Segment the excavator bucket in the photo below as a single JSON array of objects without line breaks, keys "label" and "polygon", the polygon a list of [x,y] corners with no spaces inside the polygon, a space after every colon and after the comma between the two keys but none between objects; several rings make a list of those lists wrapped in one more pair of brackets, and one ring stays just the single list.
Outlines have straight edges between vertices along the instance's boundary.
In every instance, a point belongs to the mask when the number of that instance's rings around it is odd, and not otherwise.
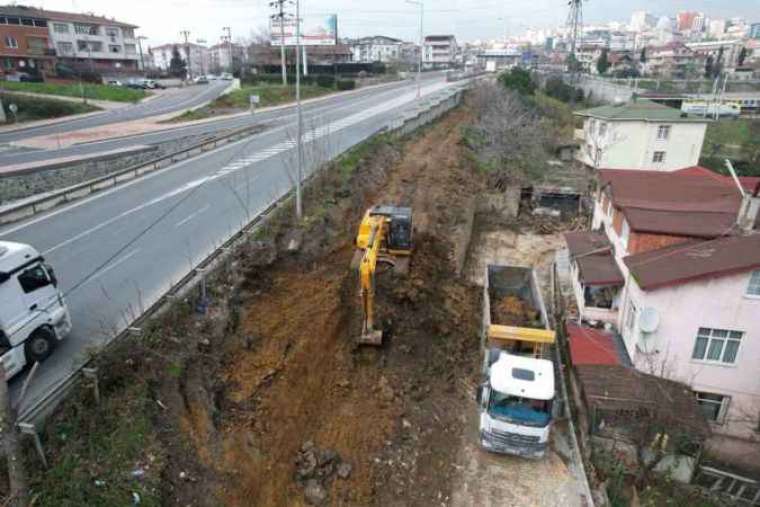
[{"label": "excavator bucket", "polygon": [[379,330],[367,331],[369,332],[364,333],[357,338],[356,343],[359,345],[382,346],[383,336],[383,332]]}]

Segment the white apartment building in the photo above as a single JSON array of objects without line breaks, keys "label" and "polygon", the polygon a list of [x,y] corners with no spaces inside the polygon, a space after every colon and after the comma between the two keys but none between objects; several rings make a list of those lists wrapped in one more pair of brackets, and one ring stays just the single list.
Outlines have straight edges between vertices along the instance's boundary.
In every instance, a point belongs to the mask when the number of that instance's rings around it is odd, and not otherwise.
[{"label": "white apartment building", "polygon": [[165,72],[169,70],[174,48],[177,48],[181,57],[187,64],[189,77],[204,75],[209,72],[211,64],[209,50],[204,46],[192,43],[178,43],[174,44],[167,44],[151,48],[151,52],[153,57],[153,62],[156,68]]},{"label": "white apartment building", "polygon": [[217,74],[224,72],[233,72],[241,68],[246,59],[246,53],[245,49],[242,45],[234,43],[230,44],[225,42],[209,47],[208,54],[209,65],[204,67],[206,72]]},{"label": "white apartment building", "polygon": [[450,68],[455,66],[457,62],[457,57],[459,50],[455,36],[451,35],[432,35],[425,37],[423,48],[423,65],[427,68]]},{"label": "white apartment building", "polygon": [[603,106],[574,113],[584,119],[584,128],[576,132],[576,139],[583,142],[577,156],[578,160],[590,167],[601,169],[651,170],[667,172],[698,165],[709,120],[686,115],[679,110],[667,107],[648,100],[641,99],[625,104]]},{"label": "white apartment building", "polygon": [[55,48],[59,62],[76,69],[87,69],[102,73],[115,73],[135,71],[139,70],[140,57],[135,32],[137,26],[98,16],[50,11],[39,11],[47,18],[51,44]]},{"label": "white apartment building", "polygon": [[657,18],[649,13],[645,11],[635,11],[632,15],[630,23],[630,29],[633,31],[639,32],[647,30],[654,27],[657,22]]},{"label": "white apartment building", "polygon": [[384,36],[372,36],[356,39],[348,42],[352,55],[352,62],[369,63],[380,62],[385,63],[389,63],[402,61],[404,56],[403,48],[405,43],[401,40]]}]

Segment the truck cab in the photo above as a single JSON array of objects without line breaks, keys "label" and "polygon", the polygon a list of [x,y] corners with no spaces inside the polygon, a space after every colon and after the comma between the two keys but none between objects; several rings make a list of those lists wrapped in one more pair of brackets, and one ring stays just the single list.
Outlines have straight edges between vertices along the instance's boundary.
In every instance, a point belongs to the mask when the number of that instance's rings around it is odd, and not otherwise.
[{"label": "truck cab", "polygon": [[8,379],[21,372],[26,365],[44,361],[51,353],[60,340],[64,339],[71,331],[71,322],[67,306],[62,294],[58,289],[58,282],[53,269],[33,247],[24,244],[0,241],[0,356]]},{"label": "truck cab", "polygon": [[541,457],[545,452],[549,438],[555,389],[553,363],[547,360],[513,355],[502,351],[498,353],[498,359],[490,366],[488,376],[480,390],[480,430],[482,447],[490,451],[529,457]]}]

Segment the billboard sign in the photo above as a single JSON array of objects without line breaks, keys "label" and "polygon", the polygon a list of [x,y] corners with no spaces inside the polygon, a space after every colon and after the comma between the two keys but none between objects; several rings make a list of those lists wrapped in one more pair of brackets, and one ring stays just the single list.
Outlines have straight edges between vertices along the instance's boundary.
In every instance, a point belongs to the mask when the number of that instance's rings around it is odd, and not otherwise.
[{"label": "billboard sign", "polygon": [[[337,15],[332,15],[310,16],[306,15],[301,17],[301,44],[307,46],[337,45]],[[297,45],[296,34],[296,24],[295,19],[284,19],[284,26],[281,26],[281,20],[273,18],[270,22],[270,30],[272,46],[279,46],[283,44],[282,33],[284,29],[284,44],[287,46],[293,46]]]}]

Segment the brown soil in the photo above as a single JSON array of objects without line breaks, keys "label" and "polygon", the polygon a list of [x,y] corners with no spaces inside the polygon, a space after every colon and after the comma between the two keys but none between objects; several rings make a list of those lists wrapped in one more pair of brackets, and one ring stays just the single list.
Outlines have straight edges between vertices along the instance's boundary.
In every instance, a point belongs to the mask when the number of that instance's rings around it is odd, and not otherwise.
[{"label": "brown soil", "polygon": [[539,321],[539,314],[525,301],[516,296],[507,296],[495,303],[491,311],[492,315],[492,322],[498,324],[502,324],[521,327],[531,326],[537,321]]},{"label": "brown soil", "polygon": [[[250,268],[244,287],[239,338],[228,342],[220,372],[224,387],[220,399],[186,403],[180,426],[198,459],[218,485],[217,500],[226,505],[303,505],[303,488],[294,480],[295,462],[303,442],[312,441],[321,448],[334,450],[353,467],[350,478],[329,483],[329,503],[337,505],[425,505],[448,496],[463,421],[459,418],[465,395],[454,393],[456,384],[477,374],[480,291],[454,276],[453,253],[456,241],[464,241],[459,219],[478,190],[477,178],[464,161],[459,142],[460,126],[469,120],[467,111],[457,110],[420,136],[403,145],[383,145],[342,188],[340,181],[318,182],[306,200],[313,207],[334,192],[342,193],[319,219],[309,219],[300,253],[289,256],[281,254],[271,266]],[[409,276],[400,279],[389,272],[379,275],[377,311],[385,333],[383,348],[356,348],[353,339],[360,330],[360,310],[355,276],[349,269],[356,227],[366,207],[381,203],[413,206],[415,224],[415,244]],[[276,227],[279,239],[293,235],[287,222]]]}]

